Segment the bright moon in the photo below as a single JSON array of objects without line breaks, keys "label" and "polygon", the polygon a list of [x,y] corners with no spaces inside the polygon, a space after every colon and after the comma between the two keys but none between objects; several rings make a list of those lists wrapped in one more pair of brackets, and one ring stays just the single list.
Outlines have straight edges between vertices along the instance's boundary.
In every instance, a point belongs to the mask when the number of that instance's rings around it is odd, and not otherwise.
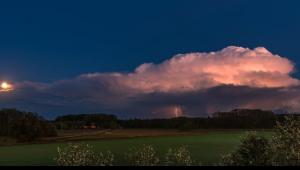
[{"label": "bright moon", "polygon": [[7,92],[13,90],[13,86],[10,84],[6,82],[2,82],[0,88],[1,86],[0,91],[1,92]]}]

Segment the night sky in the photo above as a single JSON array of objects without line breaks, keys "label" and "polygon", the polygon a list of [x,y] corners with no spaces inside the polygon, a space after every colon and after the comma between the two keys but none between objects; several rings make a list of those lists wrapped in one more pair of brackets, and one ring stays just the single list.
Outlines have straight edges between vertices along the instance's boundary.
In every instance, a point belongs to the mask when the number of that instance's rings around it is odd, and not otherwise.
[{"label": "night sky", "polygon": [[[284,104],[283,109],[289,108],[300,103],[295,94],[300,94],[297,80],[300,76],[297,71],[300,67],[300,9],[300,1],[290,0],[283,1],[255,0],[128,0],[113,0],[67,1],[63,0],[39,1],[18,1],[13,0],[0,3],[0,80],[9,82],[17,86],[12,93],[0,93],[0,108],[13,107],[36,112],[52,117],[59,114],[97,112],[110,112],[126,117],[150,117],[171,116],[162,113],[170,112],[174,107],[176,114],[190,114],[194,116],[204,115],[211,111],[233,109],[237,107],[258,107],[264,109],[264,106],[254,104],[254,100],[259,101],[268,98],[288,98],[289,102]],[[234,81],[222,79],[217,82],[211,82],[211,77],[201,81],[182,83],[183,88],[191,88],[186,91],[177,86],[171,87],[166,81],[156,85],[148,85],[132,86],[127,83],[140,82],[142,76],[152,77],[146,80],[153,81],[151,72],[160,73],[166,68],[175,69],[161,64],[170,60],[174,55],[196,52],[217,52],[230,46],[248,48],[254,51],[259,55],[261,50],[253,50],[258,47],[263,47],[273,54],[278,55],[290,61],[284,69],[277,65],[280,61],[274,61],[270,68],[275,66],[279,70],[254,70],[260,73],[259,78],[248,72]],[[149,72],[133,77],[129,76],[144,63],[154,63]],[[243,98],[246,102],[237,104],[232,100],[232,91],[237,99]],[[230,48],[220,56],[236,54],[237,50]],[[282,102],[276,101],[271,104],[266,102],[266,110]],[[123,74],[124,79],[120,79],[110,75],[100,75],[105,74]],[[208,97],[212,100],[213,106],[207,106],[204,101]],[[174,70],[174,80],[183,81]],[[112,88],[112,85],[120,84],[119,81],[127,84]],[[147,111],[149,106],[159,109]],[[247,75],[251,80],[240,80]],[[201,62],[212,63],[201,58]],[[90,94],[99,92],[97,97]],[[282,88],[290,92],[283,93]],[[293,112],[299,108],[292,107]],[[293,62],[294,68],[289,70]],[[186,70],[180,71],[190,74]],[[194,82],[198,86],[191,86]],[[205,77],[202,71],[200,76]],[[165,102],[165,106],[159,105]]]}]

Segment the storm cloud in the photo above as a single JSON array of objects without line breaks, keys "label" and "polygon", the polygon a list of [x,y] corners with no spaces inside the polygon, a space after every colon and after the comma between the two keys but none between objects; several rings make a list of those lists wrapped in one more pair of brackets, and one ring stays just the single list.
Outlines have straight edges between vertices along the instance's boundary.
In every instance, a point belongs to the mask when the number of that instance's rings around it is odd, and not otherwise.
[{"label": "storm cloud", "polygon": [[220,51],[207,53],[198,53],[180,54],[175,56],[170,59],[159,64],[147,63],[140,65],[134,72],[128,73],[94,73],[81,75],[73,79],[57,81],[49,84],[30,82],[21,82],[15,83],[15,90],[9,93],[0,93],[0,107],[13,107],[43,113],[52,116],[59,114],[100,112],[116,114],[121,117],[137,117],[141,118],[158,117],[171,117],[180,115],[191,116],[206,116],[217,111],[223,111],[238,108],[249,108],[274,110],[283,109],[294,112],[300,111],[300,81],[290,75],[296,70],[294,64],[286,58],[273,54],[266,49],[261,47],[252,50],[247,48],[230,46]]}]

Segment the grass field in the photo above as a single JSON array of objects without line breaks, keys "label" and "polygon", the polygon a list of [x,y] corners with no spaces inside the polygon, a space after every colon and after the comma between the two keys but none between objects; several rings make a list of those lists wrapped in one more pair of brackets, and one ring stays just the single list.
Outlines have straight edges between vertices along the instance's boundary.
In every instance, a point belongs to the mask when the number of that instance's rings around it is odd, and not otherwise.
[{"label": "grass field", "polygon": [[[115,154],[117,163],[122,165],[124,161],[123,158],[125,152],[132,148],[140,146],[144,144],[151,144],[156,148],[159,155],[164,155],[168,148],[183,145],[187,145],[194,159],[200,161],[202,165],[214,165],[220,161],[221,156],[231,151],[239,145],[240,137],[245,133],[241,131],[207,131],[202,133],[196,132],[189,134],[170,134],[166,132],[165,133],[161,132],[161,135],[148,135],[151,137],[146,137],[132,136],[127,138],[121,139],[120,134],[115,136],[120,137],[120,139],[110,139],[106,138],[102,139],[87,140],[83,142],[93,145],[96,151],[105,151],[110,150]],[[23,145],[0,147],[0,165],[55,165],[54,157],[57,155],[57,146],[64,146],[67,142],[58,142],[60,143],[41,144]],[[268,136],[272,134],[269,132],[259,132]]]}]

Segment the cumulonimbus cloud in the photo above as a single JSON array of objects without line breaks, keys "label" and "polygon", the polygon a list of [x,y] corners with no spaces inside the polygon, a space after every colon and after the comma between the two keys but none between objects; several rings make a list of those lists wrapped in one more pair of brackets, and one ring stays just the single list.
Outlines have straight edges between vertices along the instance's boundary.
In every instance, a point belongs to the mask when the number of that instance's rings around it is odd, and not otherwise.
[{"label": "cumulonimbus cloud", "polygon": [[136,69],[134,73],[124,74],[117,73],[108,75],[99,73],[93,74],[82,75],[82,77],[94,79],[98,77],[99,78],[108,77],[118,83],[123,87],[137,90],[144,93],[161,92],[174,92],[191,91],[210,88],[222,85],[249,86],[250,87],[286,87],[299,85],[300,81],[291,77],[290,75],[294,70],[294,66],[292,62],[287,59],[271,53],[266,49],[262,47],[252,50],[245,48],[230,46],[218,52],[204,53],[194,53],[177,55],[171,59],[159,64],[147,63],[140,66]]},{"label": "cumulonimbus cloud", "polygon": [[[156,117],[169,115],[165,112],[173,112],[181,115],[184,111],[193,115],[204,115],[217,110],[233,109],[238,107],[267,109],[283,107],[293,110],[297,110],[297,104],[300,98],[293,94],[299,94],[299,89],[300,81],[290,76],[295,70],[294,64],[286,58],[273,54],[266,49],[261,47],[252,50],[247,48],[230,46],[220,51],[207,53],[193,53],[177,55],[170,59],[159,64],[147,63],[140,65],[133,73],[100,73],[84,74],[74,79],[58,81],[51,84],[31,83],[27,82],[18,84],[14,93],[10,94],[0,95],[0,107],[9,106],[18,107],[18,105],[26,106],[31,105],[33,109],[46,107],[62,108],[71,112],[72,110],[88,111],[111,112],[118,114],[127,114],[131,113],[136,114],[156,114]],[[220,91],[213,90],[222,87]],[[226,96],[222,91],[226,90]],[[253,95],[246,93],[250,91]],[[232,97],[238,99],[233,101]],[[206,98],[210,99],[209,103]]]}]

